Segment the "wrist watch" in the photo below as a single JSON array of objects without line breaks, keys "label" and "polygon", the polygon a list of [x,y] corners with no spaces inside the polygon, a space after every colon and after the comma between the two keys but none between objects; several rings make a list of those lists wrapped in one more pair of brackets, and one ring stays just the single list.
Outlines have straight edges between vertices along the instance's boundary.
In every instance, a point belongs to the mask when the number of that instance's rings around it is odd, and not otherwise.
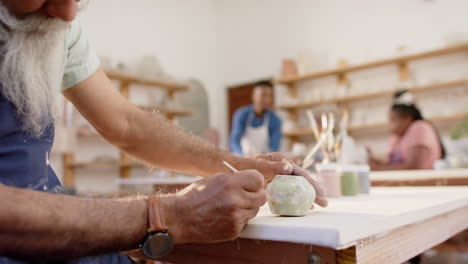
[{"label": "wrist watch", "polygon": [[158,196],[151,196],[146,198],[148,209],[149,223],[149,227],[148,232],[140,246],[145,257],[152,259],[156,259],[161,258],[167,255],[172,249],[174,245],[173,239],[168,232],[167,226],[165,224],[165,219],[161,208],[158,203]]}]

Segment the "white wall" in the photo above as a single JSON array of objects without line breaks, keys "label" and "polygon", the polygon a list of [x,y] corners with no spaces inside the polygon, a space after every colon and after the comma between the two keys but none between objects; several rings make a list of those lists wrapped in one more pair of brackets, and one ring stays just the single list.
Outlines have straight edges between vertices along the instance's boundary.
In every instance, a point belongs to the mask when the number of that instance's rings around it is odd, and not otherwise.
[{"label": "white wall", "polygon": [[352,63],[393,55],[397,46],[406,45],[413,51],[444,45],[447,37],[454,33],[460,32],[468,37],[468,20],[466,16],[468,2],[463,0],[435,0],[431,1],[417,0],[353,0],[349,1],[337,0],[292,0],[288,1],[276,0],[238,0],[234,1],[218,0],[216,4],[218,54],[217,58],[220,81],[224,83],[234,83],[267,75],[278,74],[281,60],[287,57],[295,57],[299,51],[304,50],[327,53],[330,66],[334,66],[338,59],[343,58]]},{"label": "white wall", "polygon": [[[187,0],[136,0],[132,1],[124,0],[96,0],[89,1],[89,5],[82,14],[81,19],[99,55],[109,57],[116,61],[131,61],[146,55],[154,55],[158,57],[165,71],[171,75],[181,79],[194,78],[199,80],[211,91],[216,90],[217,82],[217,76],[215,72],[215,24],[212,0],[199,0],[195,1]],[[217,118],[215,108],[211,108],[213,124]],[[211,106],[215,100],[211,95],[210,100]]]}]

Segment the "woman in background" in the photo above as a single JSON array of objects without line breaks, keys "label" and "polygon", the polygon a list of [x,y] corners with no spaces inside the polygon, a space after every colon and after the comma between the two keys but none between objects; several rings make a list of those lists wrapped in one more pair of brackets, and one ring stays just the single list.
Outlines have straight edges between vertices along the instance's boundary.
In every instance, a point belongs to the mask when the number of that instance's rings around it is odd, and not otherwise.
[{"label": "woman in background", "polygon": [[445,150],[437,130],[432,124],[424,119],[420,111],[414,103],[413,97],[408,91],[400,91],[395,94],[389,117],[391,137],[390,142],[390,146],[386,163],[372,158],[369,159],[369,164],[372,170],[406,170],[433,169],[434,162],[445,157]]}]

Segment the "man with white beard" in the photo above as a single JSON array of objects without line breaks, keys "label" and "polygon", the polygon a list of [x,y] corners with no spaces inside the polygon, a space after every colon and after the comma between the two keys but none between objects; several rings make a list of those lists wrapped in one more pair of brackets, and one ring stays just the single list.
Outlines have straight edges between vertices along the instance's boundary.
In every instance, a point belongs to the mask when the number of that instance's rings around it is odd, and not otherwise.
[{"label": "man with white beard", "polygon": [[[14,263],[76,260],[81,263],[130,263],[130,259],[123,255],[108,255],[91,258],[85,257],[140,248],[146,257],[156,259],[167,255],[175,244],[222,241],[236,238],[249,219],[255,216],[266,197],[263,187],[275,174],[293,174],[305,176],[317,191],[317,205],[326,206],[323,190],[306,172],[286,161],[278,153],[249,158],[239,157],[219,150],[177,129],[169,123],[135,107],[116,91],[102,69],[79,23],[75,21],[79,0],[0,0],[0,233],[0,257],[0,263]],[[156,167],[207,177],[174,194],[115,200],[82,199],[49,193],[60,192],[61,184],[47,161],[54,136],[55,98],[61,91],[105,139],[135,157]],[[222,164],[223,159],[242,171],[231,174]]]}]

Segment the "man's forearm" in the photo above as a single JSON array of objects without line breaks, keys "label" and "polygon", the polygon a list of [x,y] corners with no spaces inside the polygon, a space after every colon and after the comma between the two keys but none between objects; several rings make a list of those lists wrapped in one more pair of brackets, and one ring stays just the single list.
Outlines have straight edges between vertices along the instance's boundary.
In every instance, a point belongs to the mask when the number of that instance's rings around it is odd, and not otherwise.
[{"label": "man's forearm", "polygon": [[132,249],[137,247],[145,235],[147,227],[147,208],[145,199],[111,200],[92,200],[44,193],[7,187],[0,184],[0,237],[0,255],[18,258],[35,259],[67,259]]},{"label": "man's forearm", "polygon": [[[220,161],[225,160],[235,165],[242,159],[232,154],[221,151],[197,138],[184,133],[163,119],[156,118],[154,114],[146,113],[131,103],[113,88],[112,84],[101,68],[96,73],[73,87],[64,91],[65,96],[73,103],[80,112],[95,128],[107,140],[133,156],[144,161],[153,166],[160,168],[202,176],[206,176],[218,172],[227,172],[223,166]],[[242,163],[244,169],[249,168],[255,168],[255,166],[250,166],[245,159]]]},{"label": "man's forearm", "polygon": [[[125,144],[121,146],[123,150],[135,157],[145,161],[150,164],[159,168],[191,174],[199,176],[206,176],[220,172],[226,172],[227,170],[222,164],[223,159],[235,166],[242,163],[242,167],[248,167],[249,160],[221,150],[205,142],[201,139],[184,132],[167,121],[157,117],[153,114],[139,111],[134,114],[129,122],[129,130],[126,134]],[[253,161],[250,169],[255,167]]]}]

